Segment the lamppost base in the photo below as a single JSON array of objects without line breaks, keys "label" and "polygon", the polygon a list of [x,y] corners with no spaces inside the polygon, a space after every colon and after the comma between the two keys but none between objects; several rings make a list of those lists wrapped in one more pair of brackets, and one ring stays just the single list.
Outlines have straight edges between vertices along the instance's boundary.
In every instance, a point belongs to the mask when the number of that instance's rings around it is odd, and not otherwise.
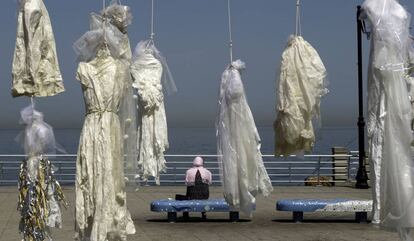
[{"label": "lamppost base", "polygon": [[359,168],[356,178],[356,183],[355,188],[360,189],[367,189],[369,188],[368,181],[367,183],[368,179],[366,170],[363,166],[362,168]]}]

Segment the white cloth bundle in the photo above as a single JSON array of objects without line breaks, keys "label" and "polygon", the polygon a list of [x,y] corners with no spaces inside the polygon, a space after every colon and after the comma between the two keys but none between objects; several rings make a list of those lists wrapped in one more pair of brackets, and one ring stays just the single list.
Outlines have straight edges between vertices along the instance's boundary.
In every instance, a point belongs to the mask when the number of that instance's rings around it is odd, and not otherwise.
[{"label": "white cloth bundle", "polygon": [[277,119],[274,123],[276,144],[275,155],[288,155],[299,151],[311,152],[314,145],[315,139],[314,129],[312,121],[320,115],[320,103],[321,97],[327,93],[326,84],[325,80],[327,75],[326,70],[318,54],[314,48],[300,36],[292,36],[289,41],[287,47],[283,53],[280,70],[280,76],[278,84],[277,99]]},{"label": "white cloth bundle", "polygon": [[264,166],[260,149],[261,145],[261,141],[250,109],[247,102],[241,77],[241,70],[245,68],[245,64],[241,60],[236,60],[223,72],[219,95],[217,123],[216,121],[218,157],[221,172],[221,176],[224,188],[224,196],[227,202],[234,209],[239,209],[248,215],[252,215],[253,209],[253,204],[255,204],[255,196],[261,193],[266,196],[272,192],[273,188],[269,177]]},{"label": "white cloth bundle", "polygon": [[402,240],[412,241],[414,237],[414,164],[410,147],[413,139],[410,125],[411,119],[411,108],[409,98],[409,91],[407,87],[407,68],[409,64],[410,46],[411,42],[409,34],[410,22],[410,14],[395,0],[367,0],[362,5],[363,13],[362,17],[367,17],[371,25],[372,36],[370,62],[368,78],[368,123],[367,127],[369,148],[369,159],[372,169],[374,205],[373,210],[373,223],[379,223],[383,227],[398,231]]}]

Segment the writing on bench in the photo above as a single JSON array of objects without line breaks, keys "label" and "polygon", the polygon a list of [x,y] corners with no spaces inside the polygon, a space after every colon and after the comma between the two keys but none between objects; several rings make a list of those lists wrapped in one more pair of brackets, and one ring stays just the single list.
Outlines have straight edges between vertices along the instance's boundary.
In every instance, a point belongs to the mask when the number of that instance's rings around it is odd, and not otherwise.
[{"label": "writing on bench", "polygon": [[277,201],[276,206],[276,210],[281,211],[287,211],[293,213],[293,222],[303,222],[303,213],[306,212],[355,212],[355,218],[357,222],[367,222],[367,212],[372,212],[372,200],[362,200],[340,199],[287,199]]}]

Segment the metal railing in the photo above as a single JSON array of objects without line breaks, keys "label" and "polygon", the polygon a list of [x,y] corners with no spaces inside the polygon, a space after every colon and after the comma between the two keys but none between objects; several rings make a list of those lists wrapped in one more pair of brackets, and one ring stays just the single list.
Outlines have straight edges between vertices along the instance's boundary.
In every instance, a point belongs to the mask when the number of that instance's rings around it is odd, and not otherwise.
[{"label": "metal railing", "polygon": [[[265,166],[273,185],[303,185],[310,182],[317,185],[321,185],[325,183],[340,183],[353,182],[358,168],[358,152],[351,152],[347,155],[306,155],[299,157],[294,155],[285,157],[275,157],[272,155],[263,155],[264,162]],[[192,165],[192,160],[196,155],[166,155],[167,163],[167,172],[161,175],[161,185],[180,185],[184,184],[185,174],[186,170]],[[76,165],[76,155],[72,154],[56,155],[50,157],[52,162],[56,169],[55,174],[56,178],[63,184],[73,184],[75,180]],[[21,160],[25,158],[25,155],[13,154],[15,155],[0,155],[0,185],[15,185],[20,167]],[[212,172],[214,185],[220,185],[220,172],[217,160],[217,155],[198,155],[204,158],[204,166]],[[144,184],[152,185],[156,182],[153,179]],[[346,167],[338,167],[333,164],[346,164]],[[310,176],[314,179],[311,181],[307,180]]]}]

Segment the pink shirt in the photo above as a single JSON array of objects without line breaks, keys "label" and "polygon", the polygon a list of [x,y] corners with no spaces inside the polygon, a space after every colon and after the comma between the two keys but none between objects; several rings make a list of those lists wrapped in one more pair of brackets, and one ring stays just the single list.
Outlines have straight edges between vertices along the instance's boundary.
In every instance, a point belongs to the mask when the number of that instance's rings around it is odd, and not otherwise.
[{"label": "pink shirt", "polygon": [[212,175],[210,171],[205,168],[201,166],[202,167],[193,167],[187,170],[186,175],[186,177],[185,181],[187,186],[191,186],[194,185],[196,176],[197,170],[199,170],[202,178],[203,182],[210,185],[212,182]]}]

